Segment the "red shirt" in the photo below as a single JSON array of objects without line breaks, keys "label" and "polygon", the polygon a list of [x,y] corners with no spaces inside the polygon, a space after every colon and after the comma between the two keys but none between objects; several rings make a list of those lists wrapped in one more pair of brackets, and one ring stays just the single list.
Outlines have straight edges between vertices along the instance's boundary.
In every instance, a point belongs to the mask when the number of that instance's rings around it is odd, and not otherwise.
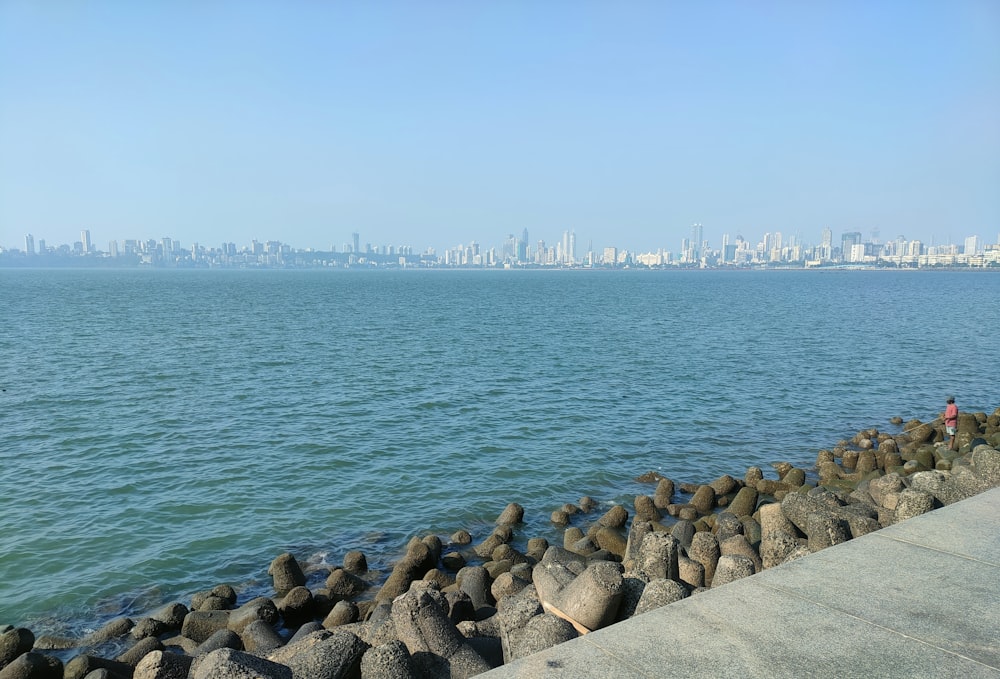
[{"label": "red shirt", "polygon": [[957,405],[953,403],[947,405],[944,418],[946,426],[953,426],[957,425],[958,411]]}]

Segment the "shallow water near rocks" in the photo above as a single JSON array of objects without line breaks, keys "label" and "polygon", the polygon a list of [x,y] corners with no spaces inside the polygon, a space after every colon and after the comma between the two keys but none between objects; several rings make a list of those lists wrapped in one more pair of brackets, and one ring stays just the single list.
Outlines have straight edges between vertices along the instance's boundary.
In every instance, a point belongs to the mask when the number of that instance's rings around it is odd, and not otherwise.
[{"label": "shallow water near rocks", "polygon": [[450,271],[377,272],[0,270],[0,465],[0,623],[28,626],[36,633],[82,633],[119,614],[136,615],[222,582],[232,583],[244,596],[270,592],[267,564],[285,550],[315,567],[340,563],[347,550],[362,549],[373,568],[385,571],[415,533],[448,535],[463,527],[481,539],[509,501],[527,508],[518,538],[558,535],[547,519],[552,510],[587,493],[606,505],[653,491],[633,478],[653,469],[680,481],[702,481],[783,460],[811,466],[817,451],[872,425],[890,430],[889,417],[934,419],[952,393],[963,410],[993,409],[998,402],[994,372],[1000,324],[1000,274],[991,272],[773,271],[754,272]]}]

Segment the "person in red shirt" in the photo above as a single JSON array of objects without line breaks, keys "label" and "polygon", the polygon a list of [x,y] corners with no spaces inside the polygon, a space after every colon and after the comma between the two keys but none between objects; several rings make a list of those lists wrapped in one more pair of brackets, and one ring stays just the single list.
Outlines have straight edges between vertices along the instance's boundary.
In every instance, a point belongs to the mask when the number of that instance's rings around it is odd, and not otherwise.
[{"label": "person in red shirt", "polygon": [[956,432],[957,432],[958,410],[954,397],[950,396],[946,400],[947,405],[944,415],[944,422],[947,433],[949,437],[949,450],[955,450]]}]

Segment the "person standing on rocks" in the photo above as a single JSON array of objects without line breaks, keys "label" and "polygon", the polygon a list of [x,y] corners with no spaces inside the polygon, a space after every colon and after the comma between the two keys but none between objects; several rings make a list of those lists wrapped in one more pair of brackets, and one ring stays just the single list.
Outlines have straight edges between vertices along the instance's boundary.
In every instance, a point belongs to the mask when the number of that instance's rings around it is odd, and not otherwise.
[{"label": "person standing on rocks", "polygon": [[946,401],[947,405],[944,415],[944,423],[949,440],[948,444],[949,450],[955,450],[955,446],[958,418],[958,409],[953,396],[949,396]]}]

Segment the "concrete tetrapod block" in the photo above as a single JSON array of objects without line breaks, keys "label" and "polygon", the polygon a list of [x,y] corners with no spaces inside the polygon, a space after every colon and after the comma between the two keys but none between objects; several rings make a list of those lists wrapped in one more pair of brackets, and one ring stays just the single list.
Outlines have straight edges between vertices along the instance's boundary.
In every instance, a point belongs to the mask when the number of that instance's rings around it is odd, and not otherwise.
[{"label": "concrete tetrapod block", "polygon": [[0,679],[63,679],[64,668],[62,663],[58,658],[35,652],[30,651],[18,656],[0,670]]},{"label": "concrete tetrapod block", "polygon": [[447,613],[430,592],[417,589],[410,591],[394,600],[392,606],[392,618],[398,638],[405,644],[419,673],[429,676],[464,679],[492,669],[490,664],[472,648],[448,617]]},{"label": "concrete tetrapod block", "polygon": [[0,670],[19,656],[32,650],[35,640],[34,634],[28,628],[14,628],[0,635]]},{"label": "concrete tetrapod block", "polygon": [[292,554],[284,553],[274,559],[270,565],[267,572],[272,578],[274,589],[278,596],[283,596],[296,587],[305,585],[306,579],[300,566]]},{"label": "concrete tetrapod block", "polygon": [[294,679],[313,679],[317,677],[328,679],[342,679],[359,676],[362,657],[371,646],[356,635],[345,630],[328,631],[322,630],[311,634],[294,644],[279,649],[267,656],[269,660],[279,663],[291,669]]},{"label": "concrete tetrapod block", "polygon": [[657,579],[649,582],[645,587],[633,614],[640,615],[665,605],[679,601],[689,596],[688,590],[682,585],[674,580],[664,579]]},{"label": "concrete tetrapod block", "polygon": [[193,670],[191,679],[218,679],[222,678],[243,679],[294,679],[291,669],[285,666],[245,652],[225,648],[211,652],[201,660]]},{"label": "concrete tetrapod block", "polygon": [[555,595],[554,600],[542,599],[543,608],[548,612],[553,613],[571,622],[581,634],[609,625],[615,621],[622,597],[623,577],[621,564],[605,561],[598,561],[590,565],[578,576]]},{"label": "concrete tetrapod block", "polygon": [[644,536],[640,549],[638,564],[638,569],[650,579],[665,578],[675,580],[679,578],[678,561],[680,550],[680,542],[671,535],[663,532],[650,532]]},{"label": "concrete tetrapod block", "polygon": [[185,655],[160,651],[153,651],[142,658],[136,666],[133,675],[133,679],[187,679],[193,661],[191,657]]},{"label": "concrete tetrapod block", "polygon": [[361,660],[361,679],[418,679],[409,653],[403,641],[396,640],[379,646],[370,648],[363,656]]}]

